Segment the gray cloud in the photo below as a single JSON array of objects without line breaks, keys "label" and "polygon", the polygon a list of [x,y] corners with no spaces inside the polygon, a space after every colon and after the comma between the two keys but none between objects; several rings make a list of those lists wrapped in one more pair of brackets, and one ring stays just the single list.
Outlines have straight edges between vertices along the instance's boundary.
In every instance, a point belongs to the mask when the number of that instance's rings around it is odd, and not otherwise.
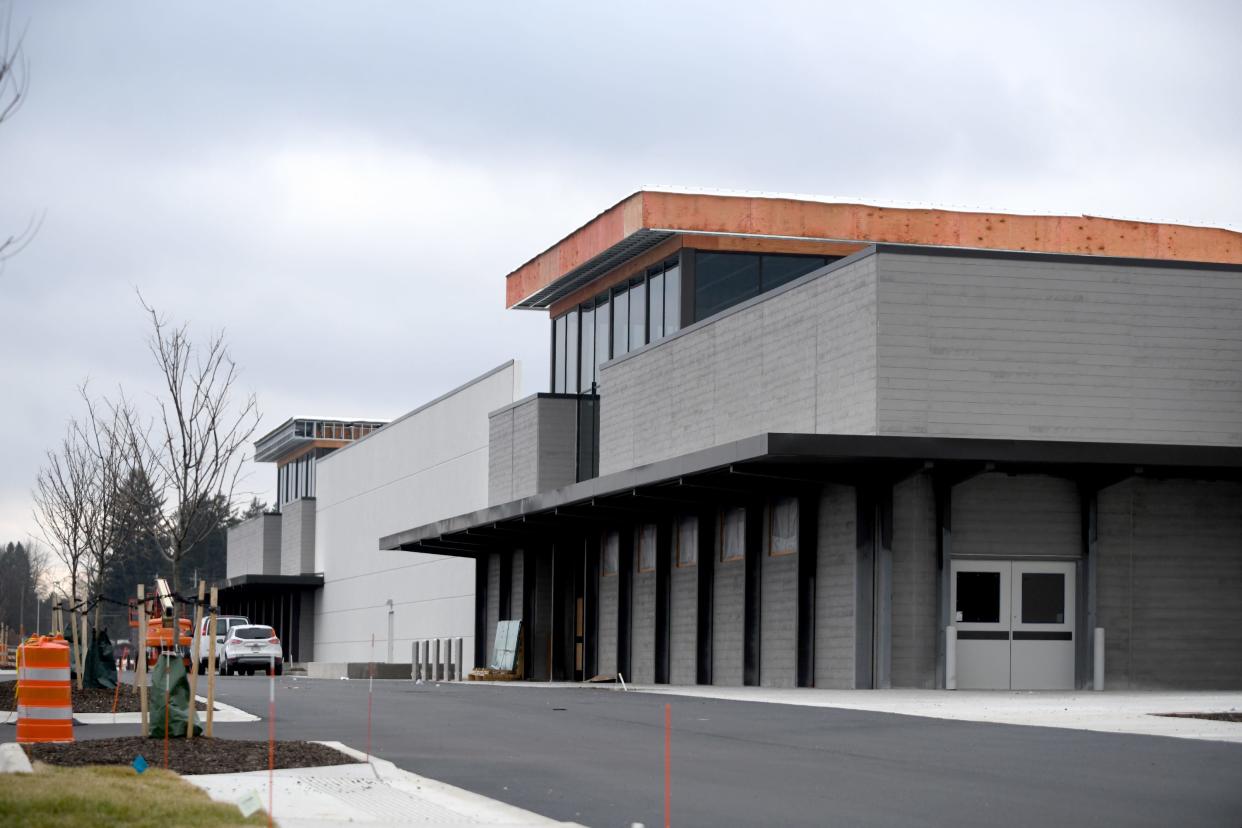
[{"label": "gray cloud", "polygon": [[[1073,211],[1242,226],[1240,54],[1232,42],[1242,25],[1238,4],[767,3],[485,4],[334,3],[99,4],[15,2],[14,19],[28,22],[32,81],[29,105],[0,131],[0,228],[22,225],[34,211],[47,212],[37,241],[0,274],[5,335],[0,341],[0,430],[9,435],[0,469],[0,540],[31,532],[28,492],[41,456],[76,410],[74,386],[88,375],[101,391],[122,382],[140,397],[152,381],[135,290],[202,333],[224,328],[265,413],[264,428],[300,412],[394,416],[512,355],[524,359],[529,390],[546,384],[546,322],[540,315],[503,311],[503,275],[639,185],[660,183],[814,193],[1014,209]],[[270,470],[262,467],[249,481],[257,491],[270,489]]]}]

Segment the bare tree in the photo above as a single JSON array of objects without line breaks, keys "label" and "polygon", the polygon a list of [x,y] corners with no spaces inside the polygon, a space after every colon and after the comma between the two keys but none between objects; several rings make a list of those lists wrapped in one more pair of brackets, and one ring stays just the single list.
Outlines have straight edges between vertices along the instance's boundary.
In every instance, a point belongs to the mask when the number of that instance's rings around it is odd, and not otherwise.
[{"label": "bare tree", "polygon": [[202,345],[192,342],[187,325],[173,326],[139,296],[153,326],[148,345],[159,370],[164,386],[157,398],[158,412],[150,429],[132,429],[139,461],[163,504],[156,536],[172,565],[172,586],[178,590],[182,557],[217,529],[216,521],[207,519],[220,500],[232,504],[245,456],[246,447],[260,420],[255,395],[240,396],[235,388],[239,370],[228,351],[223,334],[215,334]]},{"label": "bare tree", "polygon": [[[115,557],[122,526],[124,482],[132,467],[133,425],[136,419],[123,394],[118,402],[92,399],[85,384],[78,389],[87,409],[87,419],[74,424],[78,439],[89,455],[91,466],[91,487],[84,515],[83,530],[91,593],[102,594],[104,582]],[[99,627],[100,614],[98,606],[95,615],[95,629]]]},{"label": "bare tree", "polygon": [[[12,28],[11,8],[0,13],[0,69],[0,124],[12,117],[19,109],[26,99],[30,79],[29,64],[23,48],[25,33],[15,35]],[[0,263],[14,255],[32,239],[37,231],[40,223],[39,219],[33,217],[21,232],[6,237],[0,235]]]},{"label": "bare tree", "polygon": [[69,580],[66,590],[72,598],[72,603],[77,605],[87,551],[87,524],[93,485],[92,458],[82,441],[77,423],[71,424],[59,448],[46,451],[46,465],[39,472],[33,494],[35,509],[34,517],[48,543],[65,566]]}]

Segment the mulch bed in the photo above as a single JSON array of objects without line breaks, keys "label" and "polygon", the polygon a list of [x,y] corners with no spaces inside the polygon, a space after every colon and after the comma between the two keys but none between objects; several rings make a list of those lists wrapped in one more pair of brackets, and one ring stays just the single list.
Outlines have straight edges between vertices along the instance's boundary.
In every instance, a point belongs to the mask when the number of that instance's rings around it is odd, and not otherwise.
[{"label": "mulch bed", "polygon": [[[182,774],[209,774],[268,770],[268,742],[196,737],[189,741],[183,738],[169,739],[169,769]],[[65,744],[23,744],[30,759],[61,766],[110,765],[130,765],[138,755],[142,755],[151,767],[163,767],[165,742],[161,739],[147,739],[140,736],[102,739],[87,739]],[[327,766],[358,763],[356,759],[333,748],[303,741],[278,741],[275,745],[274,767],[278,769]]]},{"label": "mulch bed", "polygon": [[1203,713],[1177,713],[1155,714],[1167,717],[1191,718],[1230,722],[1238,723],[1242,723],[1242,712],[1205,712]]},{"label": "mulch bed", "polygon": [[[131,685],[123,684],[118,696],[114,690],[87,688],[80,690],[75,686],[71,689],[72,708],[75,713],[112,713],[114,697],[117,705],[115,712],[140,712],[140,698],[133,690]],[[0,684],[0,710],[12,711],[16,709],[16,681],[5,681]],[[197,710],[206,711],[206,705],[202,702],[196,702]],[[205,680],[200,679],[199,690],[205,692]],[[151,705],[155,703],[154,694],[150,698]]]}]

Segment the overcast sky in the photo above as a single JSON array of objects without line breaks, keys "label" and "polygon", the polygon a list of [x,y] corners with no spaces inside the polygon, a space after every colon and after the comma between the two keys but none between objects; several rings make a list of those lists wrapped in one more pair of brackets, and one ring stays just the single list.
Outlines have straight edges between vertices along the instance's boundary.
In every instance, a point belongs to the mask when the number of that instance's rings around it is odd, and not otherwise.
[{"label": "overcast sky", "polygon": [[[527,392],[546,390],[547,316],[504,309],[504,274],[644,184],[797,192],[913,203],[1146,218],[1242,228],[1242,3],[890,3],[675,2],[553,3],[272,2],[146,3],[14,0],[13,26],[28,29],[29,103],[0,129],[0,235],[44,216],[38,237],[0,272],[0,543],[35,533],[29,493],[43,456],[79,409],[74,387],[88,377],[101,393],[121,385],[144,404],[155,379],[135,291],[203,337],[222,328],[264,415],[259,433],[299,414],[392,418],[514,356],[523,361]],[[254,468],[246,486],[271,501],[275,470]]]}]

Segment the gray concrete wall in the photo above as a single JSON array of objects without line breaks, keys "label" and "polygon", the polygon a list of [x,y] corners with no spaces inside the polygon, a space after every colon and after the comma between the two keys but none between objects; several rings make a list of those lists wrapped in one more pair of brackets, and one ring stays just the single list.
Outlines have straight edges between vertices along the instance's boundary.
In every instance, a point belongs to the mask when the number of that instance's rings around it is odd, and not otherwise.
[{"label": "gray concrete wall", "polygon": [[604,576],[600,574],[599,579],[598,634],[598,650],[597,669],[601,675],[614,675],[617,671],[617,644],[618,622],[619,576]]},{"label": "gray concrete wall", "polygon": [[818,535],[818,552],[815,607],[815,686],[825,688],[853,688],[855,681],[855,576],[857,553],[855,493],[851,487],[830,485],[825,487],[820,500]]},{"label": "gray concrete wall", "polygon": [[631,662],[632,682],[639,684],[650,684],[655,682],[655,653],[656,571],[637,572],[637,542],[635,542],[634,567],[632,590],[632,617]]},{"label": "gray concrete wall", "polygon": [[1242,328],[1238,316],[1242,301],[1242,279],[1237,272],[1100,264],[915,255],[885,251],[878,254],[878,431],[888,434],[1242,446]]},{"label": "gray concrete wall", "polygon": [[[760,564],[761,589],[760,610],[760,685],[766,687],[796,687],[797,622],[797,570],[798,554],[771,557],[766,548]],[[765,530],[765,540],[770,534]]]},{"label": "gray concrete wall", "polygon": [[712,640],[712,681],[714,685],[731,686],[741,686],[744,680],[744,561],[740,559],[726,562],[721,560],[718,547],[715,551]]},{"label": "gray concrete wall", "polygon": [[296,575],[314,572],[316,502],[314,498],[302,498],[286,503],[282,508],[280,538],[280,575]]},{"label": "gray concrete wall", "polygon": [[891,683],[895,687],[935,688],[938,633],[937,598],[939,583],[935,518],[935,500],[930,474],[919,474],[902,481],[894,487],[893,501],[892,580],[892,644]]},{"label": "gray concrete wall", "polygon": [[524,619],[524,567],[525,563],[523,550],[514,550],[512,557],[511,592],[510,603],[510,619]]},{"label": "gray concrete wall", "polygon": [[672,684],[691,685],[697,683],[697,620],[698,570],[697,566],[676,567],[675,560],[671,571],[670,642],[670,680]]},{"label": "gray concrete wall", "polygon": [[1098,624],[1106,629],[1106,689],[1242,689],[1242,483],[1134,478],[1103,490],[1099,496],[1097,587]]},{"label": "gray concrete wall", "polygon": [[952,554],[996,557],[1033,556],[1077,557],[1081,555],[1081,527],[1079,497],[1076,485],[1072,480],[1042,475],[1010,476],[998,473],[988,473],[972,478],[956,486],[952,494]]},{"label": "gray concrete wall", "polygon": [[227,533],[226,556],[226,577],[232,578],[244,575],[277,575],[281,573],[281,514],[263,514],[230,528]]},{"label": "gray concrete wall", "polygon": [[484,657],[490,664],[495,645],[496,627],[500,619],[499,606],[500,580],[500,553],[492,553],[480,560],[486,562],[487,569],[486,578],[486,605],[485,614],[486,620]]},{"label": "gray concrete wall", "polygon": [[508,502],[540,492],[568,485],[576,481],[577,402],[572,398],[533,395],[489,414],[488,491],[490,505]]},{"label": "gray concrete wall", "polygon": [[820,277],[737,307],[690,327],[660,343],[604,365],[601,371],[600,474],[606,474],[766,432],[842,433],[869,434],[875,432],[875,257],[867,257]]}]

